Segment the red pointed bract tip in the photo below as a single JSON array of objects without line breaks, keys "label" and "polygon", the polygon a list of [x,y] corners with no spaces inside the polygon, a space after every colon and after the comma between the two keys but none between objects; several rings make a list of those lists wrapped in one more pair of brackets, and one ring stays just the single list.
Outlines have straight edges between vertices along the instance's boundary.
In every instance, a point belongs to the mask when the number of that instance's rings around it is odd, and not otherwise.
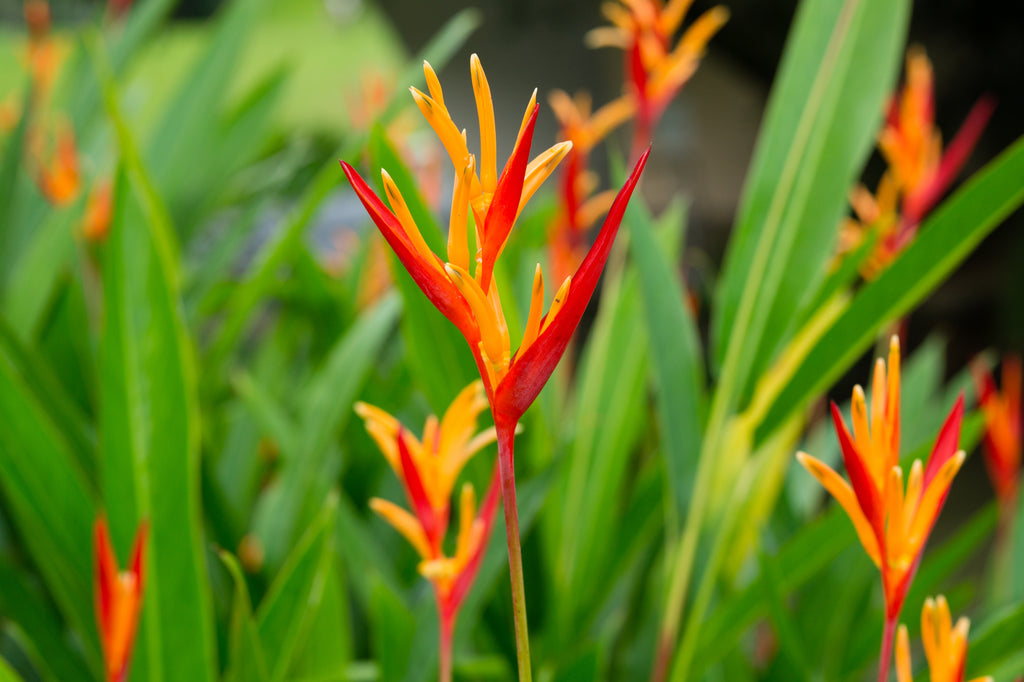
[{"label": "red pointed bract tip", "polygon": [[120,572],[105,517],[99,517],[94,526],[94,580],[95,608],[104,659],[106,679],[111,682],[117,682],[126,678],[140,617],[145,583],[145,558],[148,523],[142,522],[137,532],[127,570]]},{"label": "red pointed bract tip", "polygon": [[560,360],[593,294],[608,257],[629,201],[650,155],[650,147],[639,158],[631,174],[619,192],[605,219],[597,239],[572,279],[565,301],[552,320],[546,322],[543,330],[522,356],[517,355],[509,373],[499,385],[495,393],[494,411],[512,423],[516,422],[536,398]]}]

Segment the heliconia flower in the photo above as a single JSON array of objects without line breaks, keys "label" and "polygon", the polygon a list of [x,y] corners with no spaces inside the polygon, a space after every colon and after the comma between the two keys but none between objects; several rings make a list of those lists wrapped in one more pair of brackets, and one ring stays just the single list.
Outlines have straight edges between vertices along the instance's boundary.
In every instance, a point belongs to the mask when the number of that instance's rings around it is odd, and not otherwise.
[{"label": "heliconia flower", "polygon": [[112,186],[109,180],[101,180],[95,184],[87,199],[82,225],[82,234],[89,242],[102,242],[108,234],[112,216]]},{"label": "heliconia flower", "polygon": [[48,201],[55,206],[65,206],[76,198],[81,188],[81,178],[79,170],[78,154],[74,134],[70,127],[64,126],[58,130],[56,138],[56,149],[51,160],[39,160],[40,168],[38,172],[37,183],[41,191]]},{"label": "heliconia flower", "polygon": [[848,221],[843,228],[857,242],[870,230],[878,231],[879,239],[869,263],[862,269],[866,277],[874,277],[912,241],[921,222],[955,180],[981,135],[994,109],[994,100],[983,96],[972,108],[960,129],[943,152],[941,133],[935,128],[933,68],[922,47],[914,46],[908,50],[906,62],[906,81],[901,92],[891,98],[883,130],[879,133],[878,146],[889,167],[879,186],[877,201],[878,211],[864,210],[871,196],[867,189],[859,185],[852,202],[859,221]]},{"label": "heliconia flower", "polygon": [[893,336],[890,345],[888,371],[882,358],[874,366],[870,417],[863,389],[859,385],[853,389],[852,404],[853,435],[847,428],[837,406],[832,402],[831,410],[849,482],[821,461],[803,452],[797,454],[799,461],[832,495],[848,515],[866,552],[881,572],[886,604],[886,631],[880,668],[880,681],[886,679],[895,627],[911,582],[920,562],[925,544],[944,503],[952,481],[965,459],[965,452],[957,449],[964,406],[962,395],[957,401],[941,429],[927,464],[915,460],[905,481],[899,462],[900,419],[899,414],[900,377],[899,337]]},{"label": "heliconia flower", "polygon": [[661,0],[620,0],[605,3],[601,9],[612,25],[591,30],[586,37],[590,47],[613,47],[623,50],[625,79],[630,84],[630,94],[637,99],[637,116],[636,141],[645,145],[668,104],[696,71],[709,41],[728,20],[730,12],[723,6],[717,6],[705,12],[685,30],[673,48],[673,38],[693,0],[671,0],[663,6]]},{"label": "heliconia flower", "polygon": [[[967,650],[967,640],[970,623],[966,617],[962,617],[953,625],[948,604],[944,596],[940,596],[936,599],[928,598],[923,607],[921,619],[922,641],[929,669],[931,682],[964,682]],[[900,625],[896,650],[897,682],[913,682],[908,631],[904,625]],[[977,677],[971,682],[992,682],[993,677]]]},{"label": "heliconia flower", "polygon": [[610,207],[616,195],[613,189],[594,194],[598,181],[596,174],[589,170],[589,153],[596,144],[635,113],[635,97],[622,96],[592,112],[590,97],[585,93],[578,93],[572,98],[562,90],[554,90],[549,96],[549,103],[560,124],[559,140],[572,142],[572,147],[561,167],[559,202],[557,213],[548,228],[551,264],[557,282],[574,273],[586,254],[586,232]]},{"label": "heliconia flower", "polygon": [[138,529],[131,554],[128,570],[120,571],[115,557],[107,523],[105,517],[100,517],[94,525],[94,580],[95,608],[105,665],[106,681],[111,682],[122,682],[128,678],[128,669],[140,616],[145,584],[145,558],[148,524],[144,522]]},{"label": "heliconia flower", "polygon": [[971,363],[971,368],[977,388],[979,403],[985,419],[984,452],[987,469],[998,497],[1004,508],[1012,510],[1018,493],[1021,468],[1021,409],[1022,365],[1020,356],[1004,356],[1002,367],[1002,391],[997,390],[994,379],[984,362],[980,359]]},{"label": "heliconia flower", "polygon": [[407,539],[421,557],[419,572],[433,584],[438,608],[441,639],[441,681],[449,681],[451,672],[451,639],[458,611],[476,576],[493,524],[499,497],[498,479],[496,468],[482,507],[477,512],[475,491],[470,483],[463,484],[460,495],[459,526],[454,555],[449,557],[441,547],[448,530],[450,497],[459,472],[475,453],[495,440],[494,427],[476,433],[477,417],[488,406],[481,382],[475,381],[459,394],[440,421],[434,416],[428,417],[421,442],[410,434],[396,419],[379,408],[358,402],[355,408],[386,459],[402,482],[413,513],[394,503],[378,498],[371,499],[370,507]]},{"label": "heliconia flower", "polygon": [[[475,157],[468,152],[465,139],[449,117],[438,81],[429,65],[424,65],[431,97],[413,89],[416,102],[441,139],[457,168],[448,241],[448,262],[443,261],[429,249],[411,215],[402,195],[386,171],[381,172],[390,210],[349,164],[342,162],[344,172],[368,212],[401,261],[426,296],[463,334],[476,360],[496,421],[513,427],[543,387],[560,358],[596,286],[629,199],[648,156],[644,154],[613,203],[597,241],[574,276],[564,279],[555,295],[547,314],[543,316],[544,286],[539,264],[536,271],[530,310],[523,340],[514,354],[500,296],[493,278],[494,264],[503,249],[518,213],[572,146],[567,142],[556,144],[527,164],[527,158],[538,111],[535,92],[523,121],[511,156],[499,177],[496,170],[493,108],[487,82],[478,58],[474,55],[471,62],[481,126],[482,152],[479,176]],[[478,249],[472,264],[468,248],[467,220],[470,210],[475,220]]]}]

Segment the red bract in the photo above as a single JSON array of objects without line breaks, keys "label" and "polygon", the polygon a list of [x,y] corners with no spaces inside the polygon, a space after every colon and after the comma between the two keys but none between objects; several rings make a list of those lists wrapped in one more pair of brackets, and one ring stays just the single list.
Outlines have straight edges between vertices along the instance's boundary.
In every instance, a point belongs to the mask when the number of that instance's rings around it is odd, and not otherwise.
[{"label": "red bract", "polygon": [[110,682],[120,682],[126,679],[141,610],[145,578],[144,568],[146,539],[148,535],[148,524],[144,522],[139,528],[134,543],[128,570],[120,572],[113,549],[106,520],[103,516],[96,521],[94,528],[94,580],[95,608],[104,659],[106,679]]}]

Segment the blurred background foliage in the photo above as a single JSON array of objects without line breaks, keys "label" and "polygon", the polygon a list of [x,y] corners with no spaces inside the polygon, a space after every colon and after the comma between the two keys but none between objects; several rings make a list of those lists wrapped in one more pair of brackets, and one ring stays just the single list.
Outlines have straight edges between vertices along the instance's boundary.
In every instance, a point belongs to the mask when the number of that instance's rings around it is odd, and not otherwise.
[{"label": "blurred background foliage", "polygon": [[[422,85],[421,59],[437,66],[455,121],[474,118],[467,54],[478,51],[489,69],[500,131],[515,123],[531,88],[586,88],[602,103],[621,89],[620,56],[583,48],[582,33],[602,22],[596,2],[489,2],[472,11],[450,2],[319,0],[139,0],[122,21],[96,3],[52,2],[60,67],[51,99],[30,106],[21,3],[0,3],[0,103],[14,113],[0,145],[0,633],[0,680],[100,680],[100,651],[92,612],[91,523],[106,512],[122,564],[139,520],[151,519],[150,578],[131,680],[430,680],[435,675],[437,626],[429,585],[417,574],[415,553],[366,507],[371,496],[400,500],[402,489],[351,410],[356,399],[383,406],[411,427],[440,412],[476,373],[462,340],[397,269],[390,288],[385,252],[338,170],[337,158],[394,175],[428,241],[440,244],[451,180],[405,89]],[[708,335],[721,321],[713,291],[749,288],[740,266],[721,266],[734,222],[758,240],[763,216],[736,219],[742,193],[776,188],[770,170],[748,170],[760,127],[787,139],[794,116],[761,121],[796,3],[738,2],[703,66],[664,117],[645,182],[576,346],[526,419],[517,457],[529,611],[539,678],[550,681],[646,679],[668,590],[669,562],[687,518],[701,442],[723,358]],[[789,465],[797,446],[838,462],[833,429],[821,419],[821,393],[845,401],[853,381],[866,381],[874,343],[888,323],[907,314],[903,453],[924,456],[957,391],[972,389],[961,370],[983,348],[1020,349],[1024,341],[1020,196],[1022,95],[1021,19],[950,2],[921,4],[877,37],[862,27],[857,67],[842,71],[843,96],[873,112],[896,84],[906,37],[924,43],[935,63],[939,120],[948,137],[981,92],[995,93],[1000,107],[963,177],[985,167],[983,180],[955,194],[912,252],[876,283],[849,285],[853,301],[780,390],[780,407],[747,430],[720,427],[723,454],[695,567],[714,595],[694,632],[694,678],[864,680],[875,665],[881,606],[877,577],[847,521],[805,472]],[[914,586],[904,619],[917,639],[917,608],[927,594],[946,593],[955,612],[975,614],[969,670],[1009,682],[1024,673],[1023,539],[1008,594],[989,579],[996,513],[979,459],[973,457],[957,482]],[[512,680],[515,663],[503,531],[499,526],[458,624],[455,678]],[[830,190],[822,207],[787,197],[788,228],[803,238],[832,228],[799,217],[846,214],[845,187],[861,175],[872,187],[883,166],[871,148],[878,120],[848,120],[826,107],[814,129],[829,151],[799,176]],[[509,327],[523,326],[534,262],[542,261],[555,202],[549,191],[520,218],[499,276],[518,294]],[[55,209],[36,185],[63,126],[74,131],[80,186],[72,201]],[[83,235],[90,193],[111,182],[112,221],[98,240]],[[771,288],[764,305],[782,308],[781,345],[811,314]],[[789,251],[788,287],[807,270],[824,291],[825,250],[813,261]],[[603,177],[616,177],[626,134],[594,157]],[[749,406],[757,378],[752,372],[735,385],[729,418]],[[753,334],[741,350],[762,370],[779,356]],[[494,447],[473,459],[464,477],[485,488]],[[964,426],[963,447],[973,452],[984,427],[975,413]],[[537,140],[554,140],[555,118],[542,107]],[[731,509],[744,521],[716,538]],[[798,48],[813,53],[813,32],[805,28]],[[45,139],[37,155],[31,133],[37,124]],[[983,237],[975,255],[939,286]],[[885,3],[864,1],[869,10],[884,17]],[[499,133],[499,158],[513,142]]]}]

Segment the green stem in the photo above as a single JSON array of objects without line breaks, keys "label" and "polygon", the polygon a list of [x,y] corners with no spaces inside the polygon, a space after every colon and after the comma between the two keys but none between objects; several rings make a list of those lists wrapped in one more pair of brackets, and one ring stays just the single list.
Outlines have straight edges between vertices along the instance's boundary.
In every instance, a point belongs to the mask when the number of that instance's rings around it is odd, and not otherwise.
[{"label": "green stem", "polygon": [[514,475],[514,439],[516,423],[509,424],[497,418],[495,422],[498,447],[499,470],[506,526],[513,609],[515,635],[520,682],[531,682],[532,676],[530,661],[529,642],[520,537]]}]

